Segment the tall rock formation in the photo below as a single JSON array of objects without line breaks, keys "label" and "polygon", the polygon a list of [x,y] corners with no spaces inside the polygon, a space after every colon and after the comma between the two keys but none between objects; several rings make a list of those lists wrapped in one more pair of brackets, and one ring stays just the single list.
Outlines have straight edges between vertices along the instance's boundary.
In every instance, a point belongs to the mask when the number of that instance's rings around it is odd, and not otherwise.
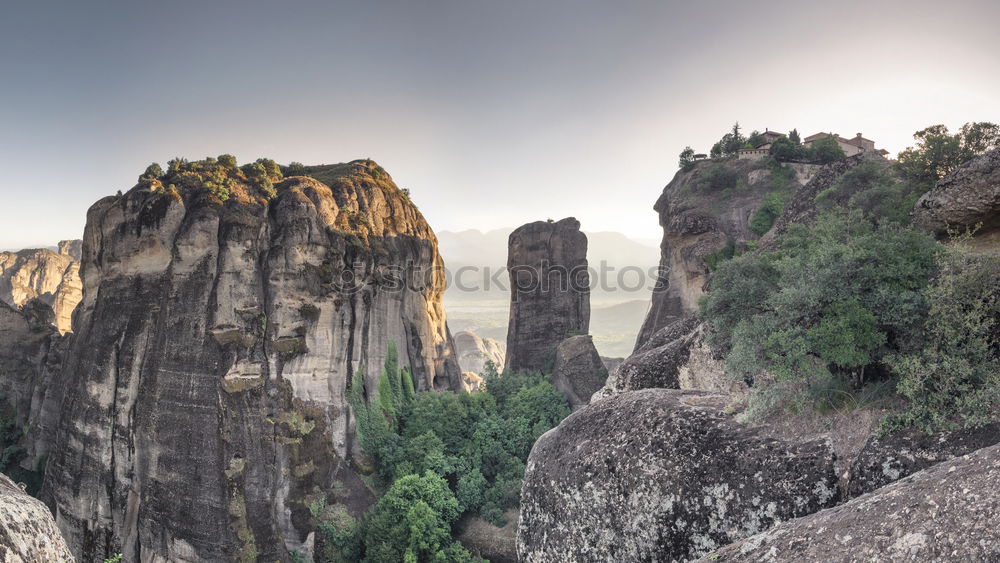
[{"label": "tall rock formation", "polygon": [[762,437],[756,429],[738,424],[722,411],[728,398],[701,392],[649,389],[618,394],[592,403],[567,418],[536,441],[529,456],[522,491],[517,540],[520,562],[684,561],[768,528],[778,522],[811,513],[833,505],[837,499],[833,452],[825,440],[794,444]]},{"label": "tall rock formation", "polygon": [[72,551],[85,562],[122,552],[126,561],[163,562],[286,560],[288,549],[311,550],[311,521],[306,500],[330,490],[328,502],[343,504],[358,517],[373,499],[351,464],[358,452],[347,394],[353,373],[361,369],[366,389],[373,392],[390,340],[398,346],[400,366],[409,366],[423,389],[455,389],[462,383],[441,300],[445,282],[434,233],[405,193],[371,160],[309,169],[311,177],[295,176],[276,184],[250,185],[235,168],[225,169],[219,160],[172,166],[166,177],[146,179],[124,195],[102,199],[89,210],[81,260],[84,287],[71,354],[63,371],[65,382],[64,416],[48,464],[43,492]]},{"label": "tall rock formation", "polygon": [[589,274],[587,270],[587,236],[580,231],[580,222],[571,217],[555,222],[538,221],[518,227],[509,237],[507,266],[511,285],[511,302],[507,341],[506,368],[513,371],[551,370],[557,345],[567,337],[588,332],[590,316],[589,289]]},{"label": "tall rock formation", "polygon": [[15,252],[0,252],[0,301],[16,307],[21,307],[33,299],[38,299],[51,307],[55,314],[55,326],[63,333],[72,331],[72,314],[82,297],[82,284],[79,273],[79,260],[73,257],[71,241],[61,241],[60,246],[61,251],[65,247],[66,252],[57,253],[47,249],[32,249]]}]

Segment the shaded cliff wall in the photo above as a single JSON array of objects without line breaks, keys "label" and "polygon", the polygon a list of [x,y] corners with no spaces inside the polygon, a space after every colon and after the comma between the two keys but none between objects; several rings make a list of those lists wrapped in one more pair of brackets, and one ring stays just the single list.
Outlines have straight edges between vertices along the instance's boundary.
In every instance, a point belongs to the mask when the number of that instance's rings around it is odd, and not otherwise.
[{"label": "shaded cliff wall", "polygon": [[513,371],[551,370],[557,345],[567,337],[588,332],[590,316],[589,274],[587,270],[587,236],[580,231],[580,222],[571,217],[555,222],[539,221],[523,225],[510,234],[508,246],[508,269],[511,287],[511,301],[505,367]]},{"label": "shaded cliff wall", "polygon": [[342,484],[328,501],[342,503],[359,516],[371,501],[371,494],[353,470],[357,451],[346,393],[353,373],[363,368],[366,388],[373,390],[389,341],[397,342],[401,365],[410,366],[421,388],[456,389],[461,381],[441,301],[445,280],[434,234],[412,202],[373,161],[357,161],[323,170],[325,183],[301,176],[284,180],[271,200],[238,192],[223,204],[202,189],[154,189],[141,184],[122,196],[105,198],[90,208],[83,246],[82,269],[84,289],[72,351],[63,372],[67,387],[62,420],[47,468],[43,492],[72,551],[86,562],[120,552],[130,561],[285,560],[287,548],[302,548],[311,526],[304,496]]}]

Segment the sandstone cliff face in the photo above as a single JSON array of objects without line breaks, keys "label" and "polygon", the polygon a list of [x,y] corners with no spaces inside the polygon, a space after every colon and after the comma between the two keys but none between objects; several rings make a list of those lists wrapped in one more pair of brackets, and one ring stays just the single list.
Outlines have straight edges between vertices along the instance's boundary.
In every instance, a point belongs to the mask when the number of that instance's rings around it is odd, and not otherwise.
[{"label": "sandstone cliff face", "polygon": [[[72,331],[72,314],[82,297],[82,284],[79,274],[79,261],[70,254],[58,253],[45,249],[23,250],[15,253],[7,252],[0,253],[0,301],[16,307],[22,307],[32,299],[38,299],[52,307],[55,314],[55,324],[61,333]],[[72,247],[66,246],[67,252],[72,252]],[[60,247],[67,243],[72,241],[62,241]]]},{"label": "sandstone cliff face", "polygon": [[464,331],[454,334],[454,340],[455,350],[458,358],[458,362],[463,372],[470,372],[474,374],[479,374],[483,372],[487,361],[493,361],[499,372],[503,370],[506,350],[503,344],[491,338],[482,338],[478,335],[469,331]]},{"label": "sandstone cliff face", "polygon": [[50,512],[42,502],[26,494],[19,485],[10,480],[7,476],[0,474],[0,561],[7,563],[70,563],[74,559],[53,520]]},{"label": "sandstone cliff face", "polygon": [[523,486],[518,534],[518,552],[521,562],[644,561],[684,561],[768,528],[779,521],[811,513],[836,503],[833,451],[824,440],[797,445],[760,437],[753,429],[738,424],[721,411],[728,398],[702,392],[650,389],[619,394],[593,403],[576,412],[536,442],[529,457]]},{"label": "sandstone cliff face", "polygon": [[[731,244],[737,245],[759,238],[750,229],[750,220],[765,194],[779,189],[794,192],[816,174],[817,165],[792,165],[791,179],[777,179],[765,161],[730,160],[725,162],[701,161],[690,171],[680,170],[665,188],[654,206],[664,233],[662,241],[659,275],[650,310],[636,340],[636,351],[659,330],[695,311],[710,273],[706,258]],[[708,178],[719,171],[728,175],[730,186],[711,186]]]},{"label": "sandstone cliff face", "polygon": [[1000,493],[996,490],[1000,479],[1000,446],[995,446],[935,466],[840,506],[781,524],[768,531],[733,544],[714,553],[700,561],[778,562],[800,561],[1000,561],[1000,540],[997,529],[997,516],[1000,512]]},{"label": "sandstone cliff face", "polygon": [[936,186],[919,199],[912,214],[915,224],[938,234],[945,234],[949,228],[960,230],[973,229],[981,225],[976,238],[985,238],[995,244],[1000,238],[1000,157],[1000,149],[980,156],[962,165],[941,179]]},{"label": "sandstone cliff face", "polygon": [[589,274],[587,270],[587,237],[580,230],[580,222],[573,218],[566,218],[556,222],[541,221],[527,224],[515,230],[509,237],[508,268],[511,286],[511,302],[505,367],[513,371],[551,371],[556,346],[567,337],[588,332],[590,316]]},{"label": "sandstone cliff face", "polygon": [[397,343],[401,365],[410,367],[424,389],[455,389],[462,383],[441,301],[445,279],[433,232],[412,203],[373,161],[357,161],[317,170],[326,183],[302,176],[284,180],[271,201],[238,193],[223,204],[199,189],[153,190],[141,184],[124,195],[102,199],[89,210],[83,250],[84,301],[80,304],[71,357],[63,371],[66,387],[64,417],[50,455],[43,492],[72,551],[87,562],[121,552],[127,561],[164,562],[286,560],[286,548],[309,550],[309,516],[303,498],[341,483],[329,501],[342,503],[358,516],[373,499],[350,465],[357,451],[346,393],[353,373],[363,369],[366,389],[373,390],[390,341]]}]

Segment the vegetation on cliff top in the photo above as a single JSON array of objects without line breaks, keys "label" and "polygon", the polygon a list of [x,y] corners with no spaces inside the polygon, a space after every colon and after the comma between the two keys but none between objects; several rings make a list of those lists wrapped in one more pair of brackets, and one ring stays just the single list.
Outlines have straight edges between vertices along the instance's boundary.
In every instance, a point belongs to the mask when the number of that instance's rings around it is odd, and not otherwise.
[{"label": "vegetation on cliff top", "polygon": [[260,158],[253,162],[239,166],[235,157],[224,153],[216,158],[210,157],[192,161],[179,157],[170,160],[166,171],[157,163],[151,163],[139,177],[139,185],[151,190],[180,197],[182,193],[192,193],[207,192],[215,201],[224,202],[232,198],[242,202],[249,202],[258,199],[269,200],[277,196],[276,184],[284,178],[294,176],[309,176],[331,187],[340,182],[372,181],[382,187],[392,187],[408,199],[409,191],[397,188],[388,173],[374,161],[365,159],[340,164],[308,166],[295,162],[283,167],[270,158]]}]

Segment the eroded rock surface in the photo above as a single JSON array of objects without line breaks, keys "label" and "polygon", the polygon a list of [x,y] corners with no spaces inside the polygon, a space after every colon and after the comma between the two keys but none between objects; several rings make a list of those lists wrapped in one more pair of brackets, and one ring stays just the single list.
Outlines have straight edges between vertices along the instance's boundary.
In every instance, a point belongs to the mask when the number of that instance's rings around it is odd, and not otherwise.
[{"label": "eroded rock surface", "polygon": [[60,240],[57,246],[59,254],[70,256],[74,260],[78,262],[82,259],[82,239],[74,239],[72,240]]},{"label": "eroded rock surface", "polygon": [[63,417],[49,460],[43,492],[72,551],[83,561],[94,561],[122,552],[126,561],[286,561],[289,548],[311,552],[312,519],[305,504],[318,491],[334,491],[327,501],[344,505],[351,514],[359,517],[372,501],[372,494],[351,467],[358,449],[346,394],[354,372],[362,370],[366,389],[373,390],[390,341],[397,343],[400,365],[409,367],[423,389],[457,389],[462,383],[442,304],[444,275],[433,232],[414,205],[377,164],[368,160],[311,169],[325,180],[294,176],[277,185],[274,199],[236,189],[224,204],[196,184],[167,189],[143,183],[121,196],[103,198],[89,210],[83,246],[82,272],[85,289],[70,357],[63,370],[66,397],[62,405]]},{"label": "eroded rock surface", "polygon": [[577,335],[564,340],[557,346],[551,380],[555,387],[565,396],[574,411],[589,403],[591,396],[603,387],[608,377],[608,373],[591,337],[587,335]]},{"label": "eroded rock surface", "polygon": [[601,391],[600,396],[629,391],[652,388],[661,388],[676,389],[680,388],[679,376],[683,367],[687,364],[691,349],[696,341],[695,331],[699,323],[694,316],[680,318],[657,332],[642,345],[614,371],[608,379],[605,389]]},{"label": "eroded rock surface", "polygon": [[915,429],[905,429],[883,436],[875,434],[869,438],[851,467],[848,491],[849,497],[855,497],[872,491],[936,464],[957,457],[1000,443],[1000,422],[977,428],[938,433],[930,435]]},{"label": "eroded rock surface", "polygon": [[0,561],[7,563],[66,563],[75,561],[61,535],[47,507],[40,501],[26,494],[20,485],[10,480],[6,475],[0,474]]},{"label": "eroded rock surface", "polygon": [[509,238],[507,266],[511,285],[511,300],[505,368],[515,371],[551,371],[556,346],[567,337],[588,332],[590,316],[589,275],[587,271],[587,236],[580,231],[580,222],[573,218],[566,218],[555,222],[540,221],[524,225],[512,232]]},{"label": "eroded rock surface", "polygon": [[759,437],[754,429],[737,423],[721,411],[728,398],[696,391],[650,389],[613,395],[581,409],[536,441],[529,458],[522,493],[517,552],[523,562],[638,561],[682,561],[700,556],[718,547],[769,528],[779,521],[802,516],[833,505],[836,500],[833,454],[826,441],[792,444]]},{"label": "eroded rock surface", "polygon": [[38,299],[50,306],[55,314],[55,326],[63,333],[72,330],[72,314],[82,297],[82,283],[79,273],[79,261],[69,254],[56,252],[46,249],[33,249],[14,252],[0,252],[0,301],[16,307],[21,307],[33,299]]},{"label": "eroded rock surface", "polygon": [[[750,228],[750,219],[766,194],[776,190],[794,192],[815,174],[819,166],[799,164],[791,165],[791,180],[777,180],[767,161],[728,160],[718,161],[699,161],[691,171],[680,170],[666,187],[654,205],[663,233],[659,274],[651,305],[636,342],[636,351],[660,330],[696,311],[698,300],[704,293],[710,272],[706,258],[728,247],[734,247],[759,238]],[[713,186],[709,178],[727,175],[727,186]]]},{"label": "eroded rock surface", "polygon": [[708,561],[784,562],[791,561],[1000,561],[1000,536],[997,526],[1000,509],[1000,446],[994,446],[934,466],[842,505],[778,525],[770,530],[730,545],[701,560]]},{"label": "eroded rock surface", "polygon": [[937,182],[936,186],[920,198],[914,208],[913,217],[915,224],[936,233],[945,234],[950,229],[964,230],[982,224],[977,236],[990,236],[1000,229],[1000,149],[980,156],[960,166]]},{"label": "eroded rock surface", "polygon": [[503,371],[505,356],[505,348],[503,344],[492,338],[482,338],[478,335],[470,331],[463,331],[454,334],[454,344],[459,364],[464,372],[479,374],[483,372],[487,362],[492,360],[498,371]]}]

